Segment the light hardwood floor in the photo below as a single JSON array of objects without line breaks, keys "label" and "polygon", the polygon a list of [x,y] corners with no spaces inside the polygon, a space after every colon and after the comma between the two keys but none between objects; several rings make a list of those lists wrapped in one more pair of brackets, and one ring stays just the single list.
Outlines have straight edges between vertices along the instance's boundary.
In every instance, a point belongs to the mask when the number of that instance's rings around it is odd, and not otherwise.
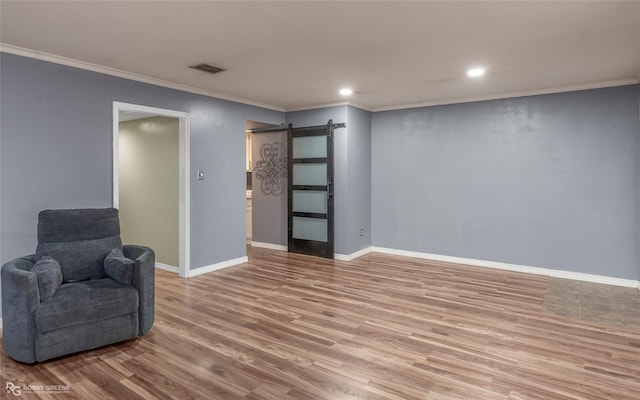
[{"label": "light hardwood floor", "polygon": [[21,398],[105,399],[316,399],[339,400],[366,399],[484,399],[488,400],[561,399],[640,399],[640,331],[577,320],[542,312],[542,305],[549,280],[545,277],[371,253],[351,262],[333,261],[254,248],[249,263],[185,280],[163,271],[157,271],[156,322],[150,333],[145,337],[32,366],[16,363],[3,354],[1,358],[3,389],[6,381],[22,384],[69,385],[69,393],[22,394]]}]

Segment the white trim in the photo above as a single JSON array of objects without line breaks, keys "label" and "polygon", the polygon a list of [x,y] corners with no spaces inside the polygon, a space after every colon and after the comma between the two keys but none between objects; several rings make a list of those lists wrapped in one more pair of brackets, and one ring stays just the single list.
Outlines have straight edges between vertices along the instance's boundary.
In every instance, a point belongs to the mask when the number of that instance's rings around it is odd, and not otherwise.
[{"label": "white trim", "polygon": [[142,112],[179,119],[179,225],[179,261],[178,272],[180,277],[186,277],[190,267],[190,178],[189,174],[190,168],[190,117],[188,113],[184,112],[140,105],[113,101],[113,157],[112,161],[113,197],[113,208],[119,208],[119,182],[118,173],[119,147],[118,143],[119,127],[119,112],[123,110],[129,111]]},{"label": "white trim", "polygon": [[526,273],[591,282],[620,286],[636,288],[640,288],[640,281],[597,275],[569,271],[552,269],[497,262],[448,256],[426,253],[373,246],[371,251],[387,254],[403,256],[460,264]]},{"label": "white trim", "polygon": [[288,251],[288,246],[276,244],[260,242],[252,241],[251,244],[252,247],[256,247],[269,249],[281,251]]},{"label": "white trim", "polygon": [[112,161],[112,193],[113,197],[112,202],[114,208],[119,209],[119,112],[120,110],[114,101],[112,109],[112,152],[113,156]]},{"label": "white trim", "polygon": [[190,212],[191,206],[190,195],[191,191],[190,186],[191,181],[190,176],[190,119],[189,114],[179,118],[179,188],[179,263],[178,272],[180,277],[186,277],[191,264],[190,259],[191,250],[190,245],[190,220],[191,222]]},{"label": "white trim", "polygon": [[0,43],[0,52],[12,54],[58,64],[95,72],[154,85],[182,91],[197,94],[213,97],[224,100],[250,105],[282,112],[286,111],[285,109],[268,104],[260,103],[241,98],[226,95],[200,88],[196,88],[191,86],[163,80],[108,67],[82,61],[44,52],[37,51],[4,43]]},{"label": "white trim", "polygon": [[[346,255],[334,253],[334,259],[342,261],[350,261],[361,256],[372,252],[372,247],[368,247],[359,251]],[[281,251],[288,251],[288,246],[269,243],[259,242],[251,241],[251,246],[260,248],[264,248],[269,249]]]},{"label": "white trim", "polygon": [[178,118],[189,117],[189,114],[185,112],[179,111],[160,108],[136,104],[114,101],[113,103],[114,107],[118,105],[118,111],[127,111],[142,112],[150,114],[154,114],[163,116],[168,117]]},{"label": "white trim", "polygon": [[640,79],[634,78],[606,81],[577,85],[552,87],[540,89],[536,89],[501,93],[474,97],[465,97],[430,101],[418,103],[403,104],[392,106],[371,107],[371,112],[377,112],[434,106],[482,101],[521,97],[539,95],[569,92],[627,85],[638,84]]},{"label": "white trim", "polygon": [[352,260],[369,253],[373,251],[373,247],[370,246],[368,247],[355,252],[348,255],[338,254],[339,253],[334,254],[334,258],[337,260],[344,261],[352,261]]},{"label": "white trim", "polygon": [[291,107],[286,109],[285,112],[290,112],[311,110],[348,105],[356,107],[373,113],[378,112],[416,108],[473,102],[503,99],[539,95],[569,92],[620,86],[637,84],[640,83],[640,77],[633,78],[605,81],[567,86],[559,86],[546,88],[517,91],[478,96],[436,100],[423,102],[374,107],[368,106],[351,101],[346,101]]},{"label": "white trim", "polygon": [[150,77],[125,71],[38,51],[2,43],[0,43],[0,52],[7,53],[72,67],[150,84],[158,86],[235,102],[259,107],[281,112],[290,112],[317,109],[345,105],[351,105],[372,112],[376,112],[452,104],[491,100],[575,91],[636,84],[640,83],[640,77],[591,83],[579,85],[564,86],[509,92],[473,97],[465,97],[424,102],[375,107],[366,106],[352,101],[345,101],[284,108],[217,93],[212,91]]},{"label": "white trim", "polygon": [[175,273],[179,273],[179,268],[175,266],[168,265],[163,263],[156,262],[155,265],[156,268],[159,269],[170,272]]},{"label": "white trim", "polygon": [[311,110],[326,108],[332,107],[345,106],[351,106],[362,109],[366,111],[373,111],[373,108],[362,104],[351,101],[338,101],[340,102],[335,102],[319,104],[311,105],[297,106],[291,107],[286,109],[286,112],[291,112]]},{"label": "white trim", "polygon": [[248,256],[244,256],[238,258],[229,260],[214,264],[200,267],[193,269],[188,271],[187,277],[192,277],[203,274],[234,266],[242,264],[248,262]]},{"label": "white trim", "polygon": [[3,329],[3,322],[1,316],[0,318],[0,331],[4,330]]}]

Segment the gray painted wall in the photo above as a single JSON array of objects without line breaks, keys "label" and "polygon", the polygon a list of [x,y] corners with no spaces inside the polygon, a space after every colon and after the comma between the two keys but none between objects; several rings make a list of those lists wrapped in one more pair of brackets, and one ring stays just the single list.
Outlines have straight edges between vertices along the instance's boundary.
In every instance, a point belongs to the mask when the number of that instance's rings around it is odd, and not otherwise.
[{"label": "gray painted wall", "polygon": [[284,191],[278,196],[272,194],[266,195],[261,189],[261,185],[262,181],[257,177],[256,162],[262,160],[261,151],[262,145],[277,142],[282,143],[286,153],[287,147],[287,131],[278,132],[252,134],[252,218],[252,241],[287,246],[288,236],[287,237],[288,227],[287,213],[288,211],[286,178],[284,184]]},{"label": "gray painted wall", "polygon": [[[348,106],[347,111],[348,171],[348,205],[347,248],[344,254],[351,254],[371,246],[371,169],[371,127],[372,113],[352,106]],[[361,228],[365,233],[360,235]]]},{"label": "gray painted wall", "polygon": [[[245,256],[245,122],[250,119],[280,125],[284,120],[284,113],[142,83],[0,52],[0,129],[2,138],[1,159],[1,196],[0,201],[2,262],[35,251],[37,212],[46,208],[109,207],[112,203],[112,101],[118,101],[187,112],[191,114],[191,269]],[[204,181],[196,181],[194,172],[202,168],[207,175]]]},{"label": "gray painted wall", "polygon": [[374,246],[582,272],[636,280],[640,277],[638,247],[639,239],[639,91],[637,85],[500,100],[382,112],[373,114],[372,217]]}]

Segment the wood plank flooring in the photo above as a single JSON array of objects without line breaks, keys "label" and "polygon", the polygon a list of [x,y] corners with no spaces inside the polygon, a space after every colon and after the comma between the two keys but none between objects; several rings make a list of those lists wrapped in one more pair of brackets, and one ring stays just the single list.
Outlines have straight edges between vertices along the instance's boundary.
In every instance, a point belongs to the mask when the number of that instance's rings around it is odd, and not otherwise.
[{"label": "wood plank flooring", "polygon": [[543,305],[543,311],[571,318],[625,327],[631,329],[640,330],[640,290],[636,288],[624,287],[588,282],[557,278],[550,278]]},{"label": "wood plank flooring", "polygon": [[549,279],[545,277],[371,253],[349,263],[254,248],[247,264],[184,280],[164,271],[157,271],[156,322],[150,333],[145,337],[32,366],[16,363],[2,353],[0,373],[3,389],[7,381],[18,384],[69,385],[67,393],[23,393],[20,398],[67,399],[298,399],[355,400],[460,399],[497,400],[640,399],[640,331],[566,318],[541,311]]}]

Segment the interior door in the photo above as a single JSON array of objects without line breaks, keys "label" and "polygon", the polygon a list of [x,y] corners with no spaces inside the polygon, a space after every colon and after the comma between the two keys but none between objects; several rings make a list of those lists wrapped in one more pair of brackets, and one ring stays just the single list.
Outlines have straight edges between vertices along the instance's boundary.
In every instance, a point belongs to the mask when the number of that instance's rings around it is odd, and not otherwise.
[{"label": "interior door", "polygon": [[333,188],[333,131],[335,127],[331,119],[327,125],[310,127],[294,128],[289,124],[288,141],[288,248],[289,252],[301,253],[328,258],[334,258],[334,211]]}]

